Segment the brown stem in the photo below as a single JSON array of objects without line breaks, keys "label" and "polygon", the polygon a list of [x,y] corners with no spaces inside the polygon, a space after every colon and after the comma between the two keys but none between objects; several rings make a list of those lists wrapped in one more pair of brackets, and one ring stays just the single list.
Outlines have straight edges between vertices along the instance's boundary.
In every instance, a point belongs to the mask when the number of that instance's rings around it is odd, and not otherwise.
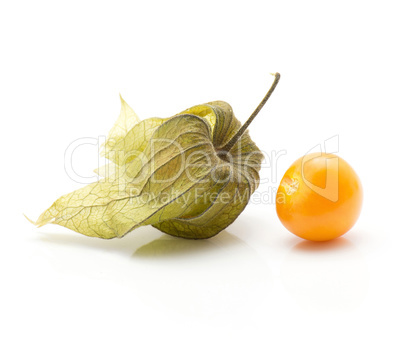
[{"label": "brown stem", "polygon": [[261,102],[248,119],[231,139],[231,140],[224,145],[220,150],[220,151],[225,152],[229,152],[231,149],[241,137],[256,116],[263,107],[275,89],[280,79],[280,75],[279,73],[275,73],[274,75],[275,77],[274,81],[271,86],[269,90]]}]

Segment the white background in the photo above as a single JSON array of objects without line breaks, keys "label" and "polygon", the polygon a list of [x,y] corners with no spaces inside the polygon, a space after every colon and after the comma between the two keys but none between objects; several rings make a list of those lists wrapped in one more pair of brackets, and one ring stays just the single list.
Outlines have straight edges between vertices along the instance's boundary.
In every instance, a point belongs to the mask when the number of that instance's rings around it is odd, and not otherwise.
[{"label": "white background", "polygon": [[[0,334],[2,338],[243,338],[311,338],[400,337],[402,233],[400,213],[401,167],[400,132],[402,109],[402,23],[400,1],[169,1],[0,1],[0,45],[1,229]],[[124,238],[110,241],[88,238],[53,224],[37,230],[23,216],[23,212],[34,219],[58,197],[82,186],[67,175],[64,168],[64,153],[70,143],[79,138],[97,138],[106,134],[119,114],[119,92],[141,118],[170,116],[190,106],[218,99],[229,102],[240,120],[244,122],[266,92],[272,80],[269,72],[281,72],[282,79],[271,99],[250,127],[251,137],[264,152],[287,151],[278,160],[274,171],[266,163],[260,175],[271,182],[261,185],[257,193],[266,197],[265,202],[254,201],[229,228],[210,240],[192,241],[172,238],[148,226],[135,231]],[[334,136],[339,136],[339,155],[352,165],[361,178],[366,193],[361,218],[350,232],[336,241],[317,245],[303,241],[290,233],[281,225],[276,215],[271,193],[289,165],[317,145]],[[87,145],[77,149],[73,157],[74,170],[82,176],[91,176],[98,162],[97,146]]]}]

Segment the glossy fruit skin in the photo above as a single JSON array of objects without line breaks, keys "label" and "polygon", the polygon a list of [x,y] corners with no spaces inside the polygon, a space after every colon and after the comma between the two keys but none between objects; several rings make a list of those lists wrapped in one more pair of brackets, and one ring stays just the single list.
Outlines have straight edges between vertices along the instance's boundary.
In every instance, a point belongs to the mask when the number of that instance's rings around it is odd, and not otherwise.
[{"label": "glossy fruit skin", "polygon": [[276,211],[281,222],[289,231],[304,239],[315,241],[325,241],[337,238],[351,229],[359,217],[363,200],[363,189],[359,177],[350,165],[343,159],[333,154],[319,153],[313,153],[300,158],[293,163],[286,172],[279,185],[276,198]]}]

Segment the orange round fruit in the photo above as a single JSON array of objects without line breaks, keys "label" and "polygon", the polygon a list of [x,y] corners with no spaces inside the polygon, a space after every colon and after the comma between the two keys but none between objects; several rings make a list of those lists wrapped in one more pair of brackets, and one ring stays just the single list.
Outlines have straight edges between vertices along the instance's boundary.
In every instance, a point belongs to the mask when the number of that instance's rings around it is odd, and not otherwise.
[{"label": "orange round fruit", "polygon": [[281,181],[276,196],[276,211],[281,222],[289,231],[302,238],[315,241],[326,241],[339,237],[351,229],[359,217],[363,199],[363,192],[360,180],[353,168],[343,159],[333,154],[319,153],[312,153],[302,157],[295,161],[286,172]]}]

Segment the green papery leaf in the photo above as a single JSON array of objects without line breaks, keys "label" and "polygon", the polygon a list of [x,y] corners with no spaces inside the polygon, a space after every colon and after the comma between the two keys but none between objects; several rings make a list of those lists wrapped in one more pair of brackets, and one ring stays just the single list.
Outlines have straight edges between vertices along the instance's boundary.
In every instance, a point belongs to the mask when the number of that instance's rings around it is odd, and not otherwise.
[{"label": "green papery leaf", "polygon": [[121,237],[139,226],[152,225],[163,232],[180,237],[197,239],[210,237],[220,232],[234,221],[246,206],[251,195],[258,186],[262,154],[246,132],[228,153],[223,153],[219,150],[228,142],[239,129],[241,125],[234,115],[230,105],[222,101],[217,101],[192,107],[170,118],[153,118],[139,121],[133,110],[121,98],[122,106],[120,116],[110,132],[101,153],[111,162],[95,171],[103,178],[98,181],[61,197],[39,217],[35,224],[41,226],[49,223],[58,224],[88,236],[103,238]]}]

